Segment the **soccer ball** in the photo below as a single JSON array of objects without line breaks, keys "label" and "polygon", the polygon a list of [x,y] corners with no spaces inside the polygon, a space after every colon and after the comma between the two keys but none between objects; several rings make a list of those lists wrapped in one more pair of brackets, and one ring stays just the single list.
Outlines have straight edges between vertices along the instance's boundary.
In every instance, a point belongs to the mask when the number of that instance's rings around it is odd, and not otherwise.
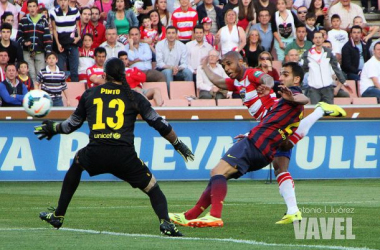
[{"label": "soccer ball", "polygon": [[34,117],[40,118],[46,116],[50,111],[53,104],[51,97],[45,91],[39,90],[31,90],[24,96],[23,101],[23,106],[26,112],[30,115]]}]

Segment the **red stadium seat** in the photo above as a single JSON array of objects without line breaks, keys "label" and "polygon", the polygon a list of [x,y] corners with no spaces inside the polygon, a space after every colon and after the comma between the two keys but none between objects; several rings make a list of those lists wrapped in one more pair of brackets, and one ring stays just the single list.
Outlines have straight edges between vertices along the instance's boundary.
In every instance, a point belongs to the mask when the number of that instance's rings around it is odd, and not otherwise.
[{"label": "red stadium seat", "polygon": [[195,97],[196,95],[195,90],[195,86],[193,81],[172,81],[174,82],[170,82],[170,99],[187,99],[187,98],[192,96]]},{"label": "red stadium seat", "polygon": [[377,99],[376,97],[362,97],[358,98],[353,98],[353,104],[356,105],[374,105],[378,104]]},{"label": "red stadium seat", "polygon": [[350,105],[351,103],[351,98],[334,98],[334,104],[339,105]]},{"label": "red stadium seat", "polygon": [[346,81],[348,85],[349,85],[353,92],[354,93],[350,93],[343,85],[342,89],[349,93],[351,99],[359,97],[357,91],[357,85],[355,81],[356,80],[348,80]]},{"label": "red stadium seat", "polygon": [[217,102],[217,106],[222,107],[233,107],[242,106],[243,104],[242,100],[240,99],[218,99]]},{"label": "red stadium seat", "polygon": [[168,100],[169,98],[167,89],[167,85],[166,82],[147,82],[143,83],[143,89],[157,88],[160,89],[163,101],[164,100]]},{"label": "red stadium seat", "polygon": [[215,99],[197,99],[195,100],[191,100],[190,105],[190,106],[195,107],[209,107],[216,106],[216,104]]},{"label": "red stadium seat", "polygon": [[[78,104],[81,97],[85,90],[86,83],[80,82],[67,82],[67,90],[68,98],[70,103],[70,107],[77,107]],[[65,107],[66,105],[67,107],[67,101],[64,94],[62,92],[62,99]]]},{"label": "red stadium seat", "polygon": [[171,107],[188,107],[189,105],[189,101],[186,99],[178,99],[172,100],[168,99],[170,100],[165,100],[164,102],[164,106]]}]

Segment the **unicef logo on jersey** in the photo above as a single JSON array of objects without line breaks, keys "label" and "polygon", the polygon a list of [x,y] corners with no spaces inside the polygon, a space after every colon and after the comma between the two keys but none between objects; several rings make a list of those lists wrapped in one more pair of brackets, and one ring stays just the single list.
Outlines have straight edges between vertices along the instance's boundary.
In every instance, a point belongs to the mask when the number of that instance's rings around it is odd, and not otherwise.
[{"label": "unicef logo on jersey", "polygon": [[255,73],[254,71],[254,76],[257,77],[258,77],[262,74],[264,73],[261,71],[256,71]]},{"label": "unicef logo on jersey", "polygon": [[120,139],[121,138],[121,134],[117,133],[113,133],[113,138],[116,139]]}]

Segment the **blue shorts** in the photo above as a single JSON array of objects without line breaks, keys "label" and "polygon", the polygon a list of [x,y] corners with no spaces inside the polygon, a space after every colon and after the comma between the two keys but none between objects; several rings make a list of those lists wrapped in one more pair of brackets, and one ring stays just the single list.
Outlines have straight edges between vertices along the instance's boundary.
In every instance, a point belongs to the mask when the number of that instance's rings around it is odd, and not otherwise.
[{"label": "blue shorts", "polygon": [[275,154],[274,157],[282,157],[280,156],[287,157],[289,159],[291,158],[292,150],[291,148],[289,151],[282,151],[278,149]]},{"label": "blue shorts", "polygon": [[270,162],[256,147],[253,140],[245,138],[240,141],[234,144],[226,153],[226,154],[221,158],[239,171],[231,177],[237,179],[243,175],[248,172],[255,171],[261,169],[269,164]]}]

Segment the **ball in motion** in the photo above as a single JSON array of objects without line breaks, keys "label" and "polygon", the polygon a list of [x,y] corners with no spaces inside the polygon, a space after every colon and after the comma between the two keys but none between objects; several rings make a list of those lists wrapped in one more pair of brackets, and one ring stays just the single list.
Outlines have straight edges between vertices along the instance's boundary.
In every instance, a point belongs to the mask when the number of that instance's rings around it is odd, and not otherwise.
[{"label": "ball in motion", "polygon": [[46,116],[50,111],[53,104],[51,97],[45,91],[39,90],[30,90],[24,97],[23,102],[23,106],[26,112],[30,115],[34,117],[40,118]]}]

